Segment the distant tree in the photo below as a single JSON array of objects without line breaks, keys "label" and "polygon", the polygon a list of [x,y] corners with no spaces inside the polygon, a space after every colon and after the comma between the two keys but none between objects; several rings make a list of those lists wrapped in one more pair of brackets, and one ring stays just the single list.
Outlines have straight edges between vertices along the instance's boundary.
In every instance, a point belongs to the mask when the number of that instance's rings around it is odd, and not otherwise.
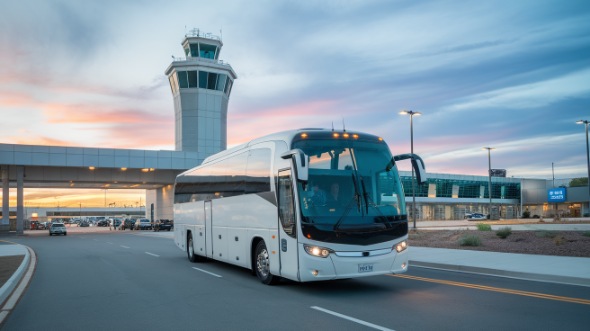
[{"label": "distant tree", "polygon": [[582,177],[578,178],[574,178],[570,181],[569,186],[570,187],[588,186],[588,178],[586,177]]}]

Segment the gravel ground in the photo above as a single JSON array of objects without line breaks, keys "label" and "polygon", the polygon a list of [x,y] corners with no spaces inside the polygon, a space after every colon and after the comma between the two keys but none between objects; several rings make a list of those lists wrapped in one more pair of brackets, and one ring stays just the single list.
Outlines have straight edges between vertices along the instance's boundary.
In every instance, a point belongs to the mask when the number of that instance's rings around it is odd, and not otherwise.
[{"label": "gravel ground", "polygon": [[[590,257],[590,232],[562,231],[513,231],[506,239],[502,239],[496,235],[496,231],[462,230],[411,230],[409,234],[409,242],[410,246],[441,248],[461,249],[515,253],[581,257]],[[462,246],[460,243],[465,236],[474,236],[479,238],[481,242],[479,246]]]},{"label": "gravel ground", "polygon": [[0,287],[2,287],[19,267],[25,255],[18,255],[16,256],[6,256],[0,257]]}]

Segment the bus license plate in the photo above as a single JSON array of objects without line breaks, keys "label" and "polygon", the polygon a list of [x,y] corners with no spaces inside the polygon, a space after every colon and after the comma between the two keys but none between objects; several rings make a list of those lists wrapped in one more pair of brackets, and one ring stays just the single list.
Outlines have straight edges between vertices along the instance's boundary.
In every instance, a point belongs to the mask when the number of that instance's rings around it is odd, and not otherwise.
[{"label": "bus license plate", "polygon": [[373,264],[359,264],[358,267],[358,271],[359,273],[372,272],[373,270]]}]

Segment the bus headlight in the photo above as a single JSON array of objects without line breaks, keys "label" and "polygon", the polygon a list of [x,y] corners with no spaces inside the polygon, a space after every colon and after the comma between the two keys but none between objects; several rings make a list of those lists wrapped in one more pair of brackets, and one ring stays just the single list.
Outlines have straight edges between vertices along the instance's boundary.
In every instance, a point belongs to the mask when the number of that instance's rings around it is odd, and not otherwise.
[{"label": "bus headlight", "polygon": [[408,246],[406,241],[402,241],[395,246],[395,250],[399,253],[400,253],[405,250],[406,250]]},{"label": "bus headlight", "polygon": [[331,252],[331,250],[326,248],[315,246],[308,245],[304,244],[304,248],[307,253],[313,256],[325,258],[329,256]]}]

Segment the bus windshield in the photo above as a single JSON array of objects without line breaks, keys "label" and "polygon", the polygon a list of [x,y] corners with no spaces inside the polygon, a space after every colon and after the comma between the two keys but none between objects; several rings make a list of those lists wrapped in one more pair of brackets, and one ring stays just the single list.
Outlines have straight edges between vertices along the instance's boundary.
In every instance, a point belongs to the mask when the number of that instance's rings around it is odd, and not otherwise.
[{"label": "bus windshield", "polygon": [[407,218],[403,190],[396,167],[388,147],[384,142],[377,140],[328,139],[310,139],[294,141],[293,147],[301,149],[309,158],[309,173],[307,182],[298,182],[298,196],[301,208],[301,224],[304,234],[308,238],[322,241],[357,244],[370,244],[394,239],[407,234]]}]

